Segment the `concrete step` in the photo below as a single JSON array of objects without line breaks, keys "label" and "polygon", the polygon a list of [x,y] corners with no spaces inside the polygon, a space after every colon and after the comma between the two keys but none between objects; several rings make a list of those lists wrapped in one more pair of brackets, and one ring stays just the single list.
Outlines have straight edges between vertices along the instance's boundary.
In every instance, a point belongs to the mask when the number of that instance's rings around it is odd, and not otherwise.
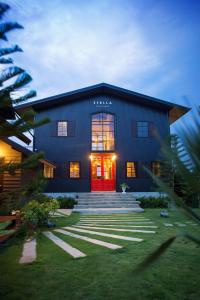
[{"label": "concrete step", "polygon": [[82,204],[89,203],[87,204],[98,203],[129,203],[133,204],[136,203],[140,203],[140,202],[133,200],[114,200],[116,199],[102,200],[94,199],[92,200],[78,200],[79,205],[80,204]]},{"label": "concrete step", "polygon": [[84,205],[78,204],[79,205],[75,205],[74,207],[75,209],[79,208],[77,209],[88,208],[122,208],[120,207],[129,208],[134,208],[139,206],[136,204],[109,204],[104,205],[100,204],[94,204],[86,205],[88,204]]},{"label": "concrete step", "polygon": [[137,208],[100,208],[76,209],[72,210],[75,212],[78,212],[82,214],[112,214],[127,213],[136,212],[140,213],[144,211],[143,209],[138,206]]}]

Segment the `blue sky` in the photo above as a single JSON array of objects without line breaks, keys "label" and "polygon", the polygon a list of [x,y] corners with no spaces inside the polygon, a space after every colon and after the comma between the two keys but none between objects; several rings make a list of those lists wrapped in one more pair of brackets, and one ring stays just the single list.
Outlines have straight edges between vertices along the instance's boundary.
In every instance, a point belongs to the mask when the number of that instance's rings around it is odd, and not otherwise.
[{"label": "blue sky", "polygon": [[15,54],[15,64],[25,68],[31,74],[34,80],[29,87],[37,90],[37,99],[102,82],[113,84],[168,101],[175,102],[181,104],[187,104],[185,98],[189,99],[189,106],[200,105],[199,85],[200,81],[200,1],[170,0],[78,0],[8,0],[12,8],[6,19],[16,20],[26,28],[22,31],[9,34],[10,44],[18,43],[23,49],[24,53]]}]

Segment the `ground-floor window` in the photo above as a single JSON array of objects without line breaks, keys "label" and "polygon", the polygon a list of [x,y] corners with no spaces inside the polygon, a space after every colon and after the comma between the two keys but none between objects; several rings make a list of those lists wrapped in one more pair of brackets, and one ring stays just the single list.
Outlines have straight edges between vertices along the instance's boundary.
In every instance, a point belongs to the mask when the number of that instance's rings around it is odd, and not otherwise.
[{"label": "ground-floor window", "polygon": [[80,162],[71,162],[69,163],[70,167],[70,178],[80,178]]},{"label": "ground-floor window", "polygon": [[53,167],[46,164],[44,164],[44,177],[47,178],[53,178],[54,177],[53,174],[53,169],[54,171]]},{"label": "ground-floor window", "polygon": [[126,162],[126,177],[129,178],[135,178],[136,176],[136,162]]},{"label": "ground-floor window", "polygon": [[160,177],[161,175],[161,165],[159,161],[155,161],[153,162],[152,163],[152,172],[154,175],[155,176]]}]

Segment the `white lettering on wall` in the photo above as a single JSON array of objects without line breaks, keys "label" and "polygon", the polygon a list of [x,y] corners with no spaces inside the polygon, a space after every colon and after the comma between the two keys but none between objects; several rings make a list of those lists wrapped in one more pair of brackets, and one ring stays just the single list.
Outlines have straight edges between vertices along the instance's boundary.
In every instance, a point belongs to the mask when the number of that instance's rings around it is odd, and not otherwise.
[{"label": "white lettering on wall", "polygon": [[100,100],[102,101],[93,101],[93,104],[97,106],[107,106],[112,105],[112,101],[108,100],[102,100],[104,101]]}]

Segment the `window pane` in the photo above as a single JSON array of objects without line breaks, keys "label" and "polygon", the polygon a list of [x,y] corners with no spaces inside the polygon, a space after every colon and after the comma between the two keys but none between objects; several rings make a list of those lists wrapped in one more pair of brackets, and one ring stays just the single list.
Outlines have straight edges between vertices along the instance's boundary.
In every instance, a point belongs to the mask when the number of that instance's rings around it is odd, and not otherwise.
[{"label": "window pane", "polygon": [[127,162],[126,165],[126,172],[127,178],[137,177],[136,176],[136,163],[134,162]]},{"label": "window pane", "polygon": [[80,163],[78,162],[70,162],[70,178],[80,178]]},{"label": "window pane", "polygon": [[140,137],[148,137],[149,135],[149,129],[148,122],[144,121],[140,121],[138,122],[137,123],[137,136]]},{"label": "window pane", "polygon": [[92,116],[92,150],[106,151],[113,150],[114,150],[114,116],[110,114],[103,113],[99,113]]},{"label": "window pane", "polygon": [[68,127],[67,129],[68,125],[67,127],[67,121],[60,121],[58,122],[58,126],[57,130],[58,128],[57,134],[58,132],[58,136],[67,136],[67,131]]}]

